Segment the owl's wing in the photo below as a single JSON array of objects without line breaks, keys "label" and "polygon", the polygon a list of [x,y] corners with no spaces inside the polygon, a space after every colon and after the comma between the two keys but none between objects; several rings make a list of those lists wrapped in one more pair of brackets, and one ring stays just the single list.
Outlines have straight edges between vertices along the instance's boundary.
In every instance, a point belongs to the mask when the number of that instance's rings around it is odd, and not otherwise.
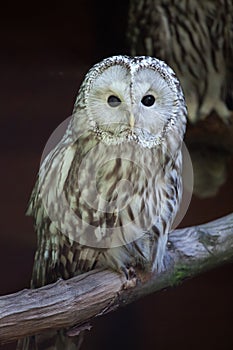
[{"label": "owl's wing", "polygon": [[[69,159],[70,151],[69,147],[63,147],[62,142],[48,155],[43,164],[35,186],[32,193],[27,211],[27,215],[33,216],[35,221],[34,223],[37,234],[37,249],[35,255],[31,284],[31,288],[38,288],[44,285],[54,282],[60,278],[66,279],[92,268],[95,263],[98,254],[79,244],[70,240],[65,234],[61,233],[52,220],[45,207],[45,202],[46,198],[43,198],[43,189],[47,190],[48,185],[55,186],[52,180],[57,179],[54,174],[61,174],[65,167],[69,167],[73,158]],[[65,335],[65,329],[58,331],[49,331],[42,334],[22,339],[17,343],[17,350],[36,350],[41,349],[45,350],[68,349],[78,350],[83,340],[83,332],[78,336],[70,338]],[[60,181],[57,185],[61,190],[65,190],[65,182],[68,171],[67,169],[66,174],[63,178],[59,177]],[[53,166],[49,161],[53,160]]]},{"label": "owl's wing", "polygon": [[39,179],[38,179],[32,193],[27,212],[27,215],[34,216],[34,225],[37,235],[37,249],[35,255],[33,268],[31,282],[31,288],[37,288],[47,284],[55,282],[58,278],[63,276],[59,272],[58,265],[59,259],[62,243],[65,244],[65,238],[60,235],[59,231],[55,229],[51,232],[52,222],[44,207],[43,200],[40,195],[40,188]]},{"label": "owl's wing", "polygon": [[59,278],[66,279],[87,271],[93,268],[96,262],[98,255],[98,251],[91,250],[75,241],[70,238],[68,234],[62,233],[60,222],[64,221],[66,225],[65,217],[67,208],[63,206],[63,203],[60,198],[64,194],[70,198],[75,198],[75,202],[78,202],[77,187],[67,185],[67,180],[70,170],[73,166],[73,161],[76,161],[79,156],[78,142],[67,142],[64,138],[50,153],[45,159],[40,169],[38,179],[32,193],[27,212],[27,215],[34,216],[34,223],[37,234],[37,249],[33,268],[32,283],[33,288],[54,282]]},{"label": "owl's wing", "polygon": [[[98,259],[99,252],[82,245],[77,242],[72,240],[65,234],[64,234],[57,228],[49,217],[45,209],[41,200],[34,197],[33,215],[35,220],[35,227],[37,234],[37,248],[34,261],[31,285],[32,288],[37,288],[47,284],[55,282],[58,278],[67,279],[93,269]],[[38,191],[35,196],[38,197]]]}]

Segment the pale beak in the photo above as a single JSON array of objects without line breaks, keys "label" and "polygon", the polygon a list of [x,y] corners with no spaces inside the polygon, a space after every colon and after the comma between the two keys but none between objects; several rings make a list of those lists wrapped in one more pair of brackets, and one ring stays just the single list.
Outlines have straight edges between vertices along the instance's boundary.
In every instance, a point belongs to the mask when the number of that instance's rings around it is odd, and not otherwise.
[{"label": "pale beak", "polygon": [[133,114],[131,113],[130,112],[129,123],[130,127],[133,128],[135,124],[135,119]]}]

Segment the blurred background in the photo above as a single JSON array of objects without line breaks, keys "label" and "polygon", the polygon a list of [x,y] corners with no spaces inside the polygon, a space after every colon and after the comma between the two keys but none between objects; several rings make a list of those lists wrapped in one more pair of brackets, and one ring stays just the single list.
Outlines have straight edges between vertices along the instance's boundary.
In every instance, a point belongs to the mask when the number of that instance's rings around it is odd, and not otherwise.
[{"label": "blurred background", "polygon": [[[36,247],[36,237],[33,227],[32,219],[25,216],[27,204],[35,180],[44,146],[50,135],[57,126],[72,113],[73,104],[80,84],[87,70],[96,62],[109,55],[129,53],[125,35],[127,24],[128,0],[115,2],[78,0],[60,4],[51,2],[25,3],[21,1],[15,4],[1,4],[0,21],[0,133],[1,180],[0,185],[1,200],[0,241],[0,295],[11,293],[29,287],[34,254]],[[233,264],[228,264],[189,280],[174,288],[154,294],[96,321],[92,330],[86,337],[82,350],[129,349],[168,349],[172,348],[187,349],[233,349],[232,321],[233,317],[233,285],[232,280]],[[187,213],[180,225],[181,227],[203,223],[227,214],[233,211],[233,161],[228,140],[233,136],[232,126],[226,127],[214,117],[198,126],[189,128],[186,139],[188,147],[190,147],[196,177],[195,192]],[[217,150],[205,146],[197,147],[199,140],[204,139],[207,132],[214,136],[215,143],[222,139],[224,145]],[[15,349],[15,343],[0,346],[1,350]],[[207,176],[209,167],[215,171],[214,180]]]}]

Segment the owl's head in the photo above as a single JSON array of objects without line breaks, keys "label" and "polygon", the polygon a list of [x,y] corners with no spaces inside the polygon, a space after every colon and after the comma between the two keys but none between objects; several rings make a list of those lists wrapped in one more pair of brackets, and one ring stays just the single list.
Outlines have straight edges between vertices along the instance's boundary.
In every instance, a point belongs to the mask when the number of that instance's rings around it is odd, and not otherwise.
[{"label": "owl's head", "polygon": [[162,61],[155,58],[142,56],[135,57],[121,56],[114,56],[104,60],[92,67],[87,74],[79,92],[74,111],[78,119],[80,109],[85,110],[85,114],[88,118],[89,126],[99,135],[109,143],[119,143],[128,140],[135,140],[140,143],[145,139],[148,147],[152,147],[162,141],[163,137],[170,132],[174,131],[179,134],[182,140],[185,129],[187,110],[181,86],[172,69]]}]

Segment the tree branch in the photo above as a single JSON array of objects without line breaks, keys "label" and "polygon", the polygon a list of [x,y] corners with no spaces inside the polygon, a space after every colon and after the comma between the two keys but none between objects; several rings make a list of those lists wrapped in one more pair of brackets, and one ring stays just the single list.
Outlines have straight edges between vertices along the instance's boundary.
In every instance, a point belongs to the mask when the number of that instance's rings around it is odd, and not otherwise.
[{"label": "tree branch", "polygon": [[46,330],[75,327],[69,331],[70,335],[76,334],[79,328],[94,318],[134,301],[141,297],[167,287],[175,285],[186,278],[190,277],[233,259],[233,214],[224,217],[206,224],[182,229],[177,229],[170,234],[168,247],[165,259],[166,265],[166,270],[159,274],[149,275],[137,270],[137,282],[134,288],[125,288],[126,279],[123,275],[107,270],[94,270],[66,281],[60,280],[53,284],[34,290],[26,289],[13,294],[0,297],[0,343],[6,343],[30,335],[42,332]]}]

